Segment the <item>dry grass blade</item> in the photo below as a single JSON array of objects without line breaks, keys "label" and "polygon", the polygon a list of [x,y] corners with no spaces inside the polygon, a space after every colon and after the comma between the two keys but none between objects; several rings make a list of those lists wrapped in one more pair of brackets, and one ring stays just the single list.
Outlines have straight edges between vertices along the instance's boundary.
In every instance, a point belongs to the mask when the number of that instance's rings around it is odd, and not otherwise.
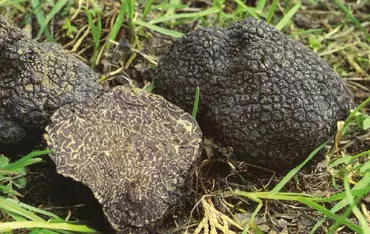
[{"label": "dry grass blade", "polygon": [[201,202],[204,212],[204,216],[202,220],[197,227],[194,232],[194,234],[199,234],[203,230],[203,234],[215,234],[219,233],[230,234],[235,234],[238,233],[234,231],[233,232],[232,227],[239,229],[237,230],[242,230],[243,228],[237,223],[232,219],[226,215],[216,209],[210,198],[208,198],[202,197]]}]

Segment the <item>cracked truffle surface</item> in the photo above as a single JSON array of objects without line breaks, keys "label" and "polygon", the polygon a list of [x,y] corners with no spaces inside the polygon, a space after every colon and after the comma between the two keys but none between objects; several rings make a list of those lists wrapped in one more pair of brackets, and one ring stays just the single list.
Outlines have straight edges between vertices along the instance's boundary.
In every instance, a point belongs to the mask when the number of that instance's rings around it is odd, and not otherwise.
[{"label": "cracked truffle surface", "polygon": [[116,230],[123,231],[139,232],[140,228],[145,229],[160,220],[175,207],[185,193],[184,188],[185,182],[190,176],[192,166],[200,156],[201,150],[202,133],[195,120],[187,113],[178,107],[168,102],[161,96],[147,93],[142,90],[117,87],[104,94],[97,99],[86,104],[73,104],[64,106],[58,109],[52,117],[52,123],[46,128],[48,145],[52,152],[51,156],[56,164],[58,173],[83,183],[89,187],[101,204],[108,219]]},{"label": "cracked truffle surface", "polygon": [[155,92],[190,112],[193,104],[196,87],[200,86],[200,98],[198,116],[199,123],[205,135],[213,137],[226,146],[232,146],[236,155],[250,162],[273,169],[291,168],[302,160],[320,143],[329,137],[336,128],[336,122],[345,118],[353,103],[351,95],[345,87],[341,78],[321,59],[317,55],[302,44],[290,39],[279,31],[261,21],[249,19],[232,24],[227,28],[205,28],[194,31],[181,38],[174,43],[169,53],[160,59],[155,80]]},{"label": "cracked truffle surface", "polygon": [[25,129],[43,129],[46,125],[52,112],[59,107],[65,104],[73,102],[84,102],[96,97],[99,93],[98,75],[94,72],[84,63],[71,54],[68,54],[62,47],[49,43],[38,43],[25,37],[22,33],[20,29],[10,26],[4,19],[0,17],[0,121],[5,123],[0,125],[0,146],[4,145],[15,144],[25,136]]}]

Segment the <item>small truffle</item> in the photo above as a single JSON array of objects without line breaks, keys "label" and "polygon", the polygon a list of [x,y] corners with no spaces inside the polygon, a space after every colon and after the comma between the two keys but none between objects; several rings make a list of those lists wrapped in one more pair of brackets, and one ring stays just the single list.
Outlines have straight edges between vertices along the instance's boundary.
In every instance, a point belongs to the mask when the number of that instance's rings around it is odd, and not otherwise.
[{"label": "small truffle", "polygon": [[147,93],[143,90],[117,87],[104,94],[97,99],[86,104],[71,104],[59,108],[52,117],[52,122],[46,129],[48,146],[52,152],[51,156],[56,165],[58,173],[87,185],[101,204],[107,218],[115,229],[124,233],[129,231],[134,233],[152,228],[173,209],[178,205],[182,196],[187,193],[184,188],[185,183],[190,176],[192,167],[199,157],[201,152],[202,133],[195,120],[188,114],[178,107],[168,102],[160,96]]},{"label": "small truffle", "polygon": [[345,87],[342,79],[321,59],[302,44],[290,39],[280,32],[262,21],[249,19],[232,24],[227,28],[219,28],[215,27],[199,29],[188,34],[174,43],[168,54],[160,59],[155,80],[155,92],[163,96],[168,100],[190,112],[193,105],[196,87],[200,86],[200,98],[198,116],[198,122],[206,136],[214,137],[219,142],[227,146],[232,146],[236,155],[249,162],[273,169],[284,170],[295,166],[311,152],[317,145],[329,137],[336,128],[336,122],[345,118],[353,103],[351,95]]},{"label": "small truffle", "polygon": [[12,144],[15,144],[25,136],[25,131],[29,129],[44,129],[52,112],[59,107],[65,104],[73,102],[84,102],[95,97],[100,93],[100,89],[98,81],[98,75],[90,69],[90,67],[67,52],[61,47],[51,43],[39,43],[28,39],[22,34],[21,30],[11,26],[0,16],[0,121],[4,121],[7,123],[1,125],[0,138],[0,147]]}]

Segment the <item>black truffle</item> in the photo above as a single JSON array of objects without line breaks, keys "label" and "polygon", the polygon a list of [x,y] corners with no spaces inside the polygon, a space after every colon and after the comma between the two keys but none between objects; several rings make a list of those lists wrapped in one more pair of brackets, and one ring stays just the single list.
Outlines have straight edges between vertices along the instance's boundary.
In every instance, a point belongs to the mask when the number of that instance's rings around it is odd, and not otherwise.
[{"label": "black truffle", "polygon": [[344,118],[353,104],[351,96],[340,77],[320,58],[302,44],[292,40],[274,28],[261,21],[249,19],[232,24],[226,29],[214,27],[199,29],[188,34],[174,43],[169,53],[160,60],[155,81],[155,92],[162,95],[172,102],[190,112],[193,104],[196,87],[200,86],[199,123],[205,135],[213,137],[224,145],[233,147],[236,154],[247,161],[274,169],[285,169],[295,166],[304,158],[321,142],[328,138],[336,128],[336,122]]},{"label": "black truffle", "polygon": [[93,71],[84,63],[71,54],[63,50],[63,48],[51,43],[38,43],[32,40],[27,39],[22,33],[20,29],[10,26],[4,19],[0,17],[0,131],[0,147],[16,143],[22,139],[25,135],[26,130],[35,129],[42,130],[46,125],[52,112],[62,105],[73,102],[84,102],[96,97],[100,93],[100,89],[98,81],[98,75]]},{"label": "black truffle", "polygon": [[202,134],[196,121],[187,113],[178,107],[168,102],[161,96],[147,93],[143,90],[118,87],[85,104],[74,104],[66,105],[58,109],[52,117],[52,122],[46,129],[48,135],[44,135],[52,152],[51,158],[55,161],[58,173],[81,182],[88,186],[102,205],[103,210],[113,227],[121,233],[142,233],[155,227],[161,220],[178,206],[184,195],[188,193],[185,185],[191,174],[191,168],[199,158],[201,151]]}]

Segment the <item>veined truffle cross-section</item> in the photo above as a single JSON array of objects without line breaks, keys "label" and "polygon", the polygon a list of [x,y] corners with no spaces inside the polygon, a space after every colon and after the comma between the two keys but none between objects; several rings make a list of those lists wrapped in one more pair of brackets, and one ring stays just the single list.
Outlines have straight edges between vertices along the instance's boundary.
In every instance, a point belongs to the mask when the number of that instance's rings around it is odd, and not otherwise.
[{"label": "veined truffle cross-section", "polygon": [[57,168],[58,173],[83,183],[89,187],[101,204],[108,219],[116,230],[129,230],[134,232],[138,228],[153,226],[167,214],[177,206],[182,196],[186,193],[185,182],[190,176],[191,168],[200,156],[202,136],[200,129],[194,119],[180,108],[166,101],[163,97],[147,93],[143,90],[118,87],[87,104],[75,104],[64,106],[58,110],[52,117],[52,123],[46,128],[47,134],[46,138]]}]

